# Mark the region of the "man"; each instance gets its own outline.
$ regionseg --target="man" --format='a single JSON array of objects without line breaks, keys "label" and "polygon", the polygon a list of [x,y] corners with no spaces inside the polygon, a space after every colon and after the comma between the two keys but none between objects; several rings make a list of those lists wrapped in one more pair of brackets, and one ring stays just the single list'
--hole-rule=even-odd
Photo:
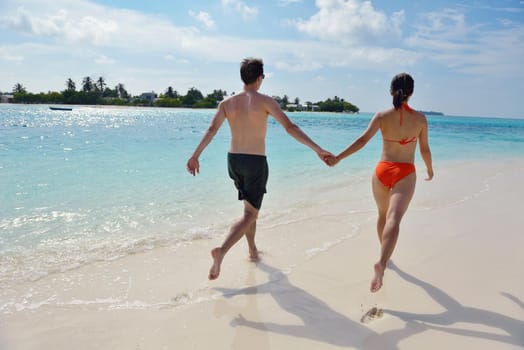
[{"label": "man", "polygon": [[223,123],[227,118],[231,133],[231,141],[228,156],[228,166],[229,174],[239,192],[238,199],[244,201],[244,214],[231,228],[227,237],[221,246],[211,250],[213,261],[208,278],[212,281],[219,276],[221,263],[228,250],[245,235],[248,243],[250,260],[254,261],[258,260],[258,252],[255,241],[256,222],[266,188],[268,176],[268,167],[265,152],[265,144],[268,116],[272,115],[285,129],[296,140],[309,147],[325,162],[332,154],[324,150],[311,140],[297,125],[293,124],[280,108],[276,101],[271,97],[258,93],[265,76],[263,72],[263,63],[261,59],[247,58],[242,61],[240,71],[244,87],[243,91],[221,102],[208,129],[187,163],[187,169],[193,176],[199,172],[199,157],[205,148],[211,141]]}]

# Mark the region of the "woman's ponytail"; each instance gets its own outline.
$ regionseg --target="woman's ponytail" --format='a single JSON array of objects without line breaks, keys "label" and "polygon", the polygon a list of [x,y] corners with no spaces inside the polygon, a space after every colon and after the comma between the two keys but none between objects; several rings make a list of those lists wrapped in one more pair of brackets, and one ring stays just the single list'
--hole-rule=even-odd
[{"label": "woman's ponytail", "polygon": [[395,109],[399,109],[401,106],[403,102],[403,96],[404,98],[403,90],[401,89],[399,89],[393,92],[393,104]]},{"label": "woman's ponytail", "polygon": [[391,82],[390,92],[393,96],[393,104],[395,109],[399,109],[402,105],[402,103],[407,101],[412,94],[414,89],[414,80],[409,74],[405,73],[400,73],[393,78]]}]

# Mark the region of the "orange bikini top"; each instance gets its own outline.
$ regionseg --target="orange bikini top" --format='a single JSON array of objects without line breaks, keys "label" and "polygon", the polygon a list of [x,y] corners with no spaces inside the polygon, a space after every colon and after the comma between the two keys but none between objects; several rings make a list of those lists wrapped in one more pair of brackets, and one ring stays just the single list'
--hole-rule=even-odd
[{"label": "orange bikini top", "polygon": [[[384,141],[392,142],[396,142],[400,144],[401,145],[405,145],[417,141],[417,137],[407,138],[406,136],[406,138],[399,140],[394,140],[383,138]],[[404,109],[410,113],[413,113],[413,109],[410,108],[407,103],[402,103],[401,107],[399,108],[400,120],[400,126],[402,126],[403,116],[403,109]]]}]

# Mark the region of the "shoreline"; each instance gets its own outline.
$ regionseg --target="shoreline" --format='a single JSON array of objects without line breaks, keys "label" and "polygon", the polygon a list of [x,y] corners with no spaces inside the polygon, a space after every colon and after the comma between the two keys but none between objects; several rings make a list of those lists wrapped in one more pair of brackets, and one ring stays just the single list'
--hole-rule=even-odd
[{"label": "shoreline", "polygon": [[[148,110],[155,109],[166,110],[170,109],[177,110],[206,111],[215,111],[217,108],[202,108],[180,107],[167,107],[145,106],[132,106],[110,105],[75,105],[51,103],[47,104],[32,104],[10,103],[0,103],[0,106],[41,106],[45,107],[54,106],[64,106],[92,108],[106,109],[144,109]],[[483,116],[477,115],[458,115],[446,113],[441,115],[433,114],[426,114],[427,117],[442,118],[470,118],[493,119],[523,120],[524,116],[519,117],[515,116],[495,116],[487,115]],[[357,116],[368,115],[372,116],[377,112],[361,111],[356,113],[348,112],[309,111],[292,111],[294,112],[285,111],[286,113],[297,114],[314,114],[353,115]]]},{"label": "shoreline", "polygon": [[[206,279],[211,260],[209,250],[223,240],[223,235],[175,247],[160,247],[112,261],[98,261],[78,269],[52,275],[13,289],[11,293],[24,299],[12,304],[10,311],[0,310],[0,347],[8,349],[87,349],[172,348],[173,344],[182,349],[228,348],[375,349],[440,349],[445,348],[512,349],[524,346],[524,283],[521,278],[524,255],[519,251],[523,244],[519,209],[524,190],[520,184],[524,161],[520,159],[472,161],[437,170],[433,182],[425,182],[420,172],[415,196],[401,226],[401,234],[381,291],[375,294],[369,292],[373,264],[378,254],[373,204],[368,182],[363,180],[340,189],[323,187],[326,191],[311,198],[274,225],[272,216],[261,217],[256,242],[263,253],[261,263],[247,263],[247,247],[240,241],[225,258],[219,280],[211,282]],[[384,309],[383,317],[366,324],[360,322],[363,315],[374,306]],[[276,201],[266,204],[279,207]]]}]

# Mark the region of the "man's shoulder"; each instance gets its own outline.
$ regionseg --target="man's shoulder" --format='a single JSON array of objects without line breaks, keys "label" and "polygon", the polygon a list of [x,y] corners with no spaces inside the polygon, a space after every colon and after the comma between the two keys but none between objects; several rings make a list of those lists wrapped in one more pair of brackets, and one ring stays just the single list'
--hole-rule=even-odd
[{"label": "man's shoulder", "polygon": [[240,99],[240,94],[236,94],[231,96],[230,96],[223,99],[219,104],[219,108],[225,108],[234,104],[235,104],[235,101]]},{"label": "man's shoulder", "polygon": [[238,94],[234,94],[236,95],[233,95],[226,97],[220,102],[221,104],[228,103],[228,101],[235,100],[233,99],[238,98]]},{"label": "man's shoulder", "polygon": [[264,94],[257,92],[256,95],[257,93],[256,97],[265,105],[268,106],[272,103],[276,103],[276,102],[272,97],[265,94]]},{"label": "man's shoulder", "polygon": [[242,92],[232,96],[225,100],[223,101],[241,101],[245,99],[245,98],[249,98],[252,101],[256,101],[257,103],[261,103],[265,105],[270,102],[274,101],[275,100],[271,97],[267,95],[257,92]]}]

